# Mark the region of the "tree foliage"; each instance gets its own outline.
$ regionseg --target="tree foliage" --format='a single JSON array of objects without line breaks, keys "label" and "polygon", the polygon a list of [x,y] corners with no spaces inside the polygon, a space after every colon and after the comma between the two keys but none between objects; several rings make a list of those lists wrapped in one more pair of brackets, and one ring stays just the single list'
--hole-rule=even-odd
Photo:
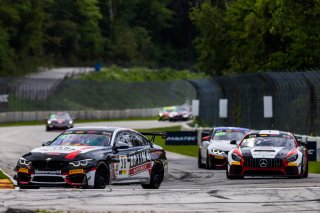
[{"label": "tree foliage", "polygon": [[[196,46],[199,56],[199,68],[205,67],[206,70],[217,70],[223,73],[237,73],[254,72],[266,70],[289,69],[297,69],[314,68],[319,66],[320,58],[320,35],[319,31],[320,23],[320,0],[314,0],[300,1],[292,0],[240,0],[236,1],[229,1],[227,6],[221,12],[216,5],[209,1],[204,1],[201,6],[193,10],[191,16],[194,24],[196,25],[200,35],[196,40]],[[221,46],[227,47],[228,54],[223,55],[224,59],[219,58],[216,54],[220,50]],[[220,41],[219,33],[223,33],[227,42],[227,44]],[[215,74],[221,74],[217,71]]]},{"label": "tree foliage", "polygon": [[273,69],[298,69],[319,67],[320,57],[320,0],[161,0],[17,0],[0,0],[0,76],[11,76],[24,75],[35,70],[38,66],[91,66],[98,62],[106,65],[115,64],[122,66],[146,66],[151,68],[172,67],[176,69],[194,68],[212,75],[220,75],[238,73],[254,72]]}]

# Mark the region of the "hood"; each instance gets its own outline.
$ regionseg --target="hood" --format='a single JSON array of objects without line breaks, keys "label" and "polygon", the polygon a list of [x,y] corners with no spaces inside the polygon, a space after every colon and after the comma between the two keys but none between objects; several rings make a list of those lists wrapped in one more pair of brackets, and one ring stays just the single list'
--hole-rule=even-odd
[{"label": "hood", "polygon": [[230,140],[211,140],[211,142],[208,148],[211,149],[216,149],[224,151],[229,151],[236,147],[236,145],[230,144]]},{"label": "hood", "polygon": [[73,152],[86,153],[91,151],[101,149],[105,147],[86,146],[44,146],[42,147],[36,148],[32,150],[31,149],[31,153],[51,153],[56,154],[54,153],[61,154],[68,154]]},{"label": "hood", "polygon": [[241,147],[241,152],[244,157],[261,158],[284,158],[290,150],[289,150],[284,147],[252,147],[254,148],[248,147],[243,147],[242,149]]},{"label": "hood", "polygon": [[31,152],[23,156],[24,157],[25,157],[29,160],[40,160],[45,159],[49,157],[56,160],[72,160],[78,157],[80,157],[80,155],[84,156],[94,151],[98,152],[106,149],[106,147],[86,146],[44,146],[42,147],[36,148],[32,150],[31,151]]}]

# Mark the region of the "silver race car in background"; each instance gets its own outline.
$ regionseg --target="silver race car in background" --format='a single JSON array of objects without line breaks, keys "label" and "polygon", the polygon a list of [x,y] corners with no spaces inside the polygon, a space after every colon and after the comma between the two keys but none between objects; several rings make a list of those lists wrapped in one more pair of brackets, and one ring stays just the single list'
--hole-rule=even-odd
[{"label": "silver race car in background", "polygon": [[[217,127],[213,129],[213,133],[208,136],[204,137],[202,142],[199,147],[198,158],[198,167],[201,168],[213,169],[217,167],[225,167],[227,163],[227,156],[229,151],[233,149],[236,145],[236,143],[240,141],[249,130],[250,129],[235,127]],[[234,142],[231,144],[230,142]]]}]

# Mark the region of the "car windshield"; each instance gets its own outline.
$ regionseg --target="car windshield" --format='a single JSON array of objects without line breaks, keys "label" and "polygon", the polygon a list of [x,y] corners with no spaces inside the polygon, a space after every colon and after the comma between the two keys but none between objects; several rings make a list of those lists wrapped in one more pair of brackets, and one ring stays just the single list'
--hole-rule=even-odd
[{"label": "car windshield", "polygon": [[59,113],[57,114],[52,114],[49,116],[51,120],[52,119],[70,119],[70,118],[69,114],[65,113]]},{"label": "car windshield", "polygon": [[240,145],[240,147],[284,147],[290,150],[296,146],[294,139],[290,136],[286,135],[249,135],[244,139]]},{"label": "car windshield", "polygon": [[67,133],[59,136],[49,145],[52,146],[110,146],[111,134],[85,134],[71,133]]},{"label": "car windshield", "polygon": [[236,140],[240,140],[244,137],[245,133],[245,131],[235,130],[216,130],[213,134],[213,140],[229,140],[227,141]]}]

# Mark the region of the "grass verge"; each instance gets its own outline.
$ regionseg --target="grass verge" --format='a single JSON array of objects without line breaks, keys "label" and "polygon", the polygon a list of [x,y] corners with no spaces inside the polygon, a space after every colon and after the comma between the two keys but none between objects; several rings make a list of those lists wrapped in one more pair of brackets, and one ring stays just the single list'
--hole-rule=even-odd
[{"label": "grass verge", "polygon": [[0,179],[8,179],[8,178],[0,169]]},{"label": "grass verge", "polygon": [[309,161],[309,172],[312,173],[320,174],[320,161]]}]

